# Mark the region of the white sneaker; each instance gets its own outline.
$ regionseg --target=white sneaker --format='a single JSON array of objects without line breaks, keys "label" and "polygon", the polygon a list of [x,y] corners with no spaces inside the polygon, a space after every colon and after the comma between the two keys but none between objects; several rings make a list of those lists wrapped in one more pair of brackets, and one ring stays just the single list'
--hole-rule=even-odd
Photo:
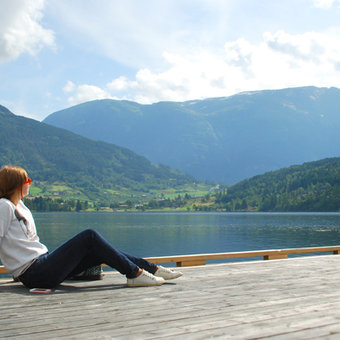
[{"label": "white sneaker", "polygon": [[158,268],[154,275],[158,277],[162,277],[163,279],[168,280],[175,279],[183,275],[183,273],[181,272],[175,271],[169,268],[166,268],[162,266],[158,266]]},{"label": "white sneaker", "polygon": [[127,286],[132,287],[152,286],[156,286],[161,285],[166,281],[163,278],[157,277],[150,273],[145,270],[143,270],[141,274],[137,277],[132,279],[127,278]]}]

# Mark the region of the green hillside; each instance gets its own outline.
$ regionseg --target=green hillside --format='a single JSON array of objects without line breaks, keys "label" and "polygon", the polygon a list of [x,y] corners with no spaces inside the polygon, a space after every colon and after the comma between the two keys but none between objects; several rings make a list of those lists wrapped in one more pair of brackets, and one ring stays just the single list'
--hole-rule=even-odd
[{"label": "green hillside", "polygon": [[307,211],[340,211],[340,158],[331,158],[302,164],[257,176],[239,183],[217,194],[214,203],[214,207],[231,211]]},{"label": "green hillside", "polygon": [[182,189],[193,190],[196,186],[194,178],[162,165],[154,165],[144,157],[138,155],[127,149],[103,142],[94,141],[64,130],[30,119],[14,115],[4,107],[0,105],[0,166],[7,164],[19,165],[25,168],[33,180],[32,194],[48,197],[87,200],[105,203],[148,194],[155,194],[162,190],[176,191]]}]

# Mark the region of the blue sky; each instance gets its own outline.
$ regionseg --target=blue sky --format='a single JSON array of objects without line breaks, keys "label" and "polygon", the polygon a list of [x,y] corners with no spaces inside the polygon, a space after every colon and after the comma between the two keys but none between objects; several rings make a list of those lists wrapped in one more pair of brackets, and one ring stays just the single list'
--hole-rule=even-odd
[{"label": "blue sky", "polygon": [[142,103],[151,103],[165,100],[180,101],[232,95],[239,92],[300,86],[340,87],[340,0],[128,0],[0,0],[0,103],[16,114],[41,120],[51,113],[86,101],[105,98],[133,100]]}]

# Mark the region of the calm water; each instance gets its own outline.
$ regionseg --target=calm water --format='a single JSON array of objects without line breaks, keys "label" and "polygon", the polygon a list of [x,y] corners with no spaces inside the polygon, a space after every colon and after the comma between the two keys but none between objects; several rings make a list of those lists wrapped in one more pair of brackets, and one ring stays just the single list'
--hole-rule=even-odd
[{"label": "calm water", "polygon": [[340,213],[196,213],[114,213],[34,213],[36,224],[41,241],[46,244],[50,251],[80,231],[86,228],[93,228],[97,230],[115,246],[136,256],[155,256],[238,251],[319,246],[340,245]]},{"label": "calm water", "polygon": [[118,248],[134,255],[143,257],[205,253],[291,248],[340,245],[340,213],[196,213],[87,213],[34,213],[39,236],[41,240],[51,251],[77,233],[87,228],[94,228]]}]

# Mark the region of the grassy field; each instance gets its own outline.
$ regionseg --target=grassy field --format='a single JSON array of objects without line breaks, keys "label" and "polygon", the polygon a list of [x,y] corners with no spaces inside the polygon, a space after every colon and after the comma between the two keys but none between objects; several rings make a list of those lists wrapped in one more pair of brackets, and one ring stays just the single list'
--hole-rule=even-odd
[{"label": "grassy field", "polygon": [[[94,211],[115,211],[119,210],[128,211],[146,211],[150,210],[157,211],[190,211],[195,210],[195,205],[200,204],[215,188],[209,185],[201,184],[190,186],[189,185],[174,189],[170,188],[166,190],[151,190],[148,192],[139,192],[127,190],[98,189],[98,193],[89,193],[79,188],[73,188],[63,183],[49,183],[37,181],[31,184],[30,193],[28,199],[32,201],[36,198],[47,200],[51,200],[61,205],[71,202],[70,210],[76,210],[76,202],[86,202],[86,207],[82,206],[81,210]],[[157,203],[166,201],[165,206],[158,206]]]}]

